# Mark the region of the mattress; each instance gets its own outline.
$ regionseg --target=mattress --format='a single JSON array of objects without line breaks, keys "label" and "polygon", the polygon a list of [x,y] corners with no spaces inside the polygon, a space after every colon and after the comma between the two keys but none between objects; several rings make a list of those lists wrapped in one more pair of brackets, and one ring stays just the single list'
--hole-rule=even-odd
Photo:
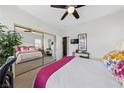
[{"label": "mattress", "polygon": [[[113,78],[113,76],[108,71],[105,67],[103,63],[99,61],[88,59],[86,59],[78,57],[75,57],[73,58],[67,62],[61,60],[61,62],[59,60],[58,63],[64,62],[66,63],[58,69],[53,71],[51,75],[49,72],[47,73],[42,72],[42,68],[39,72],[36,78],[34,85],[34,87],[38,87],[55,88],[117,88],[122,86]],[[48,79],[44,81],[42,81],[44,77],[45,79],[46,74],[50,76],[46,78]],[[43,86],[41,85],[46,84]],[[47,66],[46,68],[48,68]],[[57,64],[56,65],[57,67]]]},{"label": "mattress", "polygon": [[32,51],[28,52],[21,52],[17,53],[17,57],[16,64],[20,63],[31,60],[35,59],[40,58],[42,57],[42,53],[39,51]]}]

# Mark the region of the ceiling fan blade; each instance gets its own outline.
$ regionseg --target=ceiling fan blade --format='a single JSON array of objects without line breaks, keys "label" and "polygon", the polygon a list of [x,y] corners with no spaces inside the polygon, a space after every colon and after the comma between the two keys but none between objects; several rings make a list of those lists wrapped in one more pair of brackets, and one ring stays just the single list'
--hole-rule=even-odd
[{"label": "ceiling fan blade", "polygon": [[63,20],[68,14],[67,10],[63,16],[62,16],[61,20]]},{"label": "ceiling fan blade", "polygon": [[51,5],[51,7],[56,8],[66,9],[67,5]]},{"label": "ceiling fan blade", "polygon": [[78,5],[74,8],[78,8],[86,6],[87,5]]},{"label": "ceiling fan blade", "polygon": [[75,18],[78,19],[79,17],[79,15],[77,11],[75,9],[73,13],[72,13]]}]

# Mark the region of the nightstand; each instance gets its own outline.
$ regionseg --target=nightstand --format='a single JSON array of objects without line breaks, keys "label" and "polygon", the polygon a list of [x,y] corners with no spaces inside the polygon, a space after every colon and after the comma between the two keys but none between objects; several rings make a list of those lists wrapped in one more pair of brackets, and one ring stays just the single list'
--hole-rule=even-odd
[{"label": "nightstand", "polygon": [[78,56],[82,58],[86,58],[89,59],[90,57],[90,53],[86,52],[88,51],[84,51],[82,52],[73,52],[73,56]]}]

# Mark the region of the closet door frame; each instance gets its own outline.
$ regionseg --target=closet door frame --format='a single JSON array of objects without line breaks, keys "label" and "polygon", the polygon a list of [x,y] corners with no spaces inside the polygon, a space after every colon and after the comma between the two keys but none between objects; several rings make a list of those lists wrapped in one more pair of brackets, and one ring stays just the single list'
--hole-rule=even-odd
[{"label": "closet door frame", "polygon": [[[41,35],[42,40],[42,44],[41,47],[42,45],[42,50],[44,50],[44,35],[47,34],[45,35],[50,35],[54,37],[55,39],[55,45],[54,49],[55,53],[55,59],[56,57],[56,35],[49,33],[36,29],[22,25],[18,24],[14,24],[14,31],[16,31],[16,27],[17,27],[29,30],[33,32],[40,33]],[[44,53],[43,55],[42,61],[43,63],[42,64],[44,65]]]}]

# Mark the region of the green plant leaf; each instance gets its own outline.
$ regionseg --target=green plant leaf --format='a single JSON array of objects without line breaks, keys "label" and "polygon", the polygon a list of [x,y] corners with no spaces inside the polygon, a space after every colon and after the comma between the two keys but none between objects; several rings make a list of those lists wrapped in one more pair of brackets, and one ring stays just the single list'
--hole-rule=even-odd
[{"label": "green plant leaf", "polygon": [[[22,38],[20,34],[18,32],[14,31],[10,31],[6,30],[9,29],[4,25],[1,25],[0,23],[0,63],[4,63],[7,57],[10,56],[14,55],[15,53],[15,46],[17,46],[23,43],[21,41]],[[6,27],[7,29],[5,29]]]}]

